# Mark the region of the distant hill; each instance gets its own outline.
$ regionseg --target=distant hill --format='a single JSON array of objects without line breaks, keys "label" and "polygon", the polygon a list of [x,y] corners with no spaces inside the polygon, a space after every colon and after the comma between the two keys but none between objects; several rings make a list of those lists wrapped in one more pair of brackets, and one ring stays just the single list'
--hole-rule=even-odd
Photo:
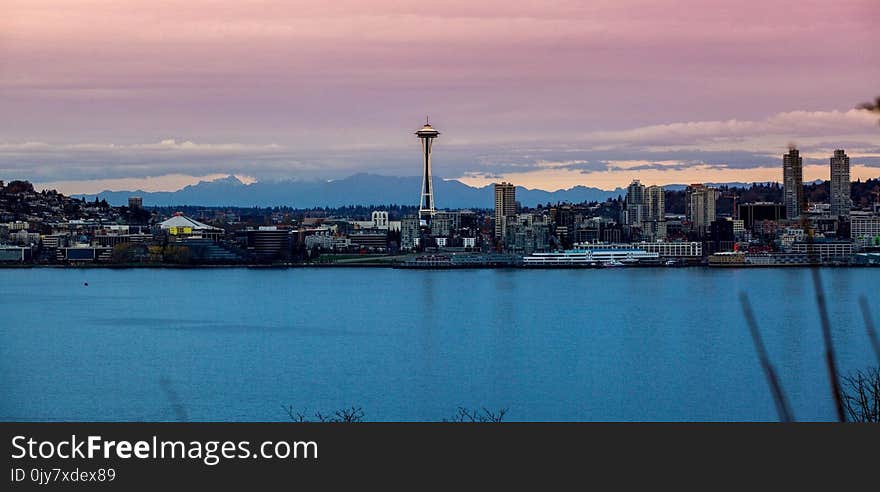
[{"label": "distant hill", "polygon": [[[714,187],[741,188],[746,188],[750,187],[754,183],[734,182],[727,182],[725,183],[702,183],[707,186]],[[671,184],[663,186],[666,191],[682,191],[686,189],[689,185],[685,184]],[[773,182],[759,182],[759,184],[767,184]]]},{"label": "distant hill", "polygon": [[[256,206],[288,206],[296,208],[329,207],[369,204],[418,204],[421,177],[392,177],[361,173],[343,179],[328,181],[292,181],[244,183],[232,176],[208,182],[204,181],[173,192],[146,192],[141,190],[123,191],[105,191],[97,194],[75,195],[93,201],[96,196],[115,206],[126,205],[129,197],[134,195],[141,196],[145,206],[164,206],[187,205],[251,207]],[[494,195],[492,185],[481,187],[472,187],[458,181],[434,178],[436,204],[441,208],[494,208]],[[625,194],[625,190],[619,188],[611,191],[582,186],[577,186],[565,190],[549,191],[517,187],[516,198],[523,206],[534,206],[540,203],[599,201]]]},{"label": "distant hill", "polygon": [[[343,179],[330,181],[293,181],[244,183],[232,176],[209,182],[201,182],[173,192],[107,191],[94,195],[73,195],[93,202],[96,197],[115,206],[126,205],[129,197],[134,195],[141,196],[146,206],[210,206],[255,207],[286,206],[297,208],[334,207],[378,205],[417,205],[421,177],[392,177],[367,174],[357,174]],[[516,198],[524,206],[533,207],[539,204],[564,202],[577,203],[606,200],[626,195],[626,189],[604,190],[581,185],[563,190],[550,191],[517,187]],[[494,208],[494,195],[492,185],[472,187],[458,181],[435,178],[435,195],[439,208]],[[711,186],[737,189],[738,203],[760,201],[781,201],[781,184],[774,182],[746,183],[731,182],[727,183],[706,183]],[[880,198],[880,178],[852,182],[852,198],[856,206],[867,207]],[[665,184],[667,212],[684,213],[684,191],[686,184]],[[827,201],[828,181],[816,180],[805,184],[805,191],[810,202]]]}]

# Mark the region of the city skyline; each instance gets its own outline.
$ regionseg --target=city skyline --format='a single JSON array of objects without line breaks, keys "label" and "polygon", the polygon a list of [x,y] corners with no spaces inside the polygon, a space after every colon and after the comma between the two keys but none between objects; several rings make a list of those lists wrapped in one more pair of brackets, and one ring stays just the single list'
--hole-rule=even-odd
[{"label": "city skyline", "polygon": [[848,149],[852,179],[880,176],[876,116],[852,108],[875,96],[878,75],[877,34],[870,21],[877,8],[873,1],[813,2],[792,11],[784,2],[745,2],[723,8],[703,2],[546,2],[539,5],[451,2],[425,12],[406,4],[373,5],[263,2],[259,10],[220,0],[172,6],[162,2],[72,1],[60,10],[53,2],[12,0],[0,24],[0,89],[6,110],[0,117],[0,174],[6,179],[25,178],[70,194],[125,188],[172,190],[206,179],[233,174],[248,180],[326,180],[363,172],[384,175],[417,175],[406,131],[427,112],[444,131],[444,153],[435,160],[435,176],[479,186],[505,180],[534,188],[555,189],[584,185],[606,189],[622,187],[637,177],[647,184],[780,180],[775,159],[790,141],[798,145],[804,158],[804,180],[824,177],[828,156],[837,148]]}]

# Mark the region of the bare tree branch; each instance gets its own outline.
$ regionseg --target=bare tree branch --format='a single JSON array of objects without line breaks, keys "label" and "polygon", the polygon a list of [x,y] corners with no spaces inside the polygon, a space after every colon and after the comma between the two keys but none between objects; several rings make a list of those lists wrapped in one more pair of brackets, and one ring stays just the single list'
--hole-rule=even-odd
[{"label": "bare tree branch", "polygon": [[792,422],[794,418],[788,402],[782,390],[781,385],[767,354],[759,329],[747,296],[745,292],[740,292],[740,299],[742,306],[758,356],[773,396],[779,418],[781,422]]}]

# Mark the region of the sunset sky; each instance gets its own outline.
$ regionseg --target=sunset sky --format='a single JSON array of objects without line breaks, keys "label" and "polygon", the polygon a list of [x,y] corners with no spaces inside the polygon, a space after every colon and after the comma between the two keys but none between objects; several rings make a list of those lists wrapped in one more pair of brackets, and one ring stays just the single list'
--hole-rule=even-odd
[{"label": "sunset sky", "polygon": [[880,127],[875,116],[852,108],[880,94],[880,4],[877,0],[611,1],[328,1],[4,0],[0,17],[0,179],[26,179],[70,193],[118,189],[172,190],[197,181],[235,173],[246,181],[334,179],[360,172],[391,175],[419,175],[419,143],[412,134],[428,114],[441,135],[434,148],[435,175],[480,185],[503,179],[525,186],[553,189],[584,185],[610,189],[638,178],[648,184],[781,180],[781,157],[789,143],[796,143],[806,157],[805,179],[828,178],[828,159],[834,148],[845,148],[853,160],[853,178],[880,177]]}]

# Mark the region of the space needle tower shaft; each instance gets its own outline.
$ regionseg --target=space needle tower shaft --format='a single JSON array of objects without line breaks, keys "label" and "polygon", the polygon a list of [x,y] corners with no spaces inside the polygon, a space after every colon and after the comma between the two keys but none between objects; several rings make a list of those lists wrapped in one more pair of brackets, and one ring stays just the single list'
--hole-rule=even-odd
[{"label": "space needle tower shaft", "polygon": [[421,188],[421,193],[419,209],[419,218],[428,221],[436,212],[433,186],[431,170],[431,154],[433,141],[440,133],[432,127],[426,119],[425,125],[419,130],[415,134],[421,141],[423,153],[423,176]]}]

